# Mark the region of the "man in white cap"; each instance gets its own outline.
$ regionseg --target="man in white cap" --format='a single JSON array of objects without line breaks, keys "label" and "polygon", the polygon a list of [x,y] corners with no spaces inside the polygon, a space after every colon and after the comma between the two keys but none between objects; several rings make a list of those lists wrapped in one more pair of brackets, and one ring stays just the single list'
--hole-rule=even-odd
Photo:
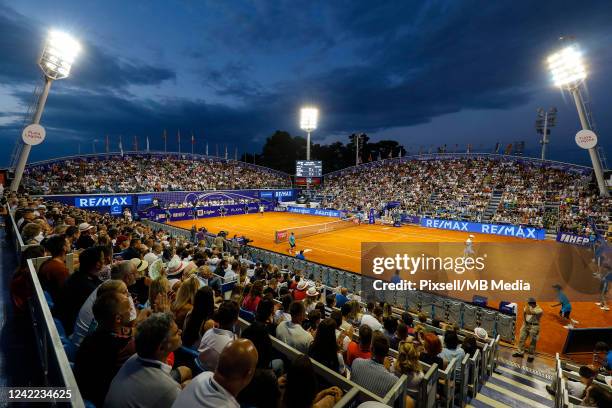
[{"label": "man in white cap", "polygon": [[77,241],[76,245],[77,249],[85,249],[91,247],[95,245],[95,241],[92,236],[95,231],[93,226],[83,221],[78,227],[80,235]]}]

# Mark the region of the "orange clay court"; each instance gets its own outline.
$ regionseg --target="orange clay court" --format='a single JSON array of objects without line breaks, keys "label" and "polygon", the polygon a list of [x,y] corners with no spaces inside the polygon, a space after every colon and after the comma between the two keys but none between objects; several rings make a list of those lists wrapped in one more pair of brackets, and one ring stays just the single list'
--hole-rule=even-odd
[{"label": "orange clay court", "polygon": [[[465,242],[467,234],[463,232],[433,229],[412,225],[397,227],[378,225],[362,224],[350,228],[333,231],[295,239],[297,250],[304,250],[306,259],[333,267],[360,273],[361,249],[361,242]],[[171,222],[169,224],[188,229],[194,225],[198,228],[205,227],[210,233],[216,233],[221,230],[228,231],[228,236],[243,235],[254,241],[250,245],[288,255],[288,243],[274,243],[274,231],[325,223],[336,220],[329,217],[277,212],[266,212],[263,216],[259,214],[240,215]],[[545,312],[541,324],[541,332],[537,347],[538,351],[553,355],[561,350],[565,341],[567,331],[558,317],[559,307],[553,307],[553,302],[539,302]],[[572,318],[580,322],[577,327],[607,327],[612,325],[612,312],[601,311],[593,302],[573,302]],[[484,234],[475,234],[474,242],[525,242],[522,239]],[[549,241],[540,242],[532,245],[564,245]],[[522,319],[520,312],[517,321],[517,342]],[[524,304],[519,304],[520,311]]]}]

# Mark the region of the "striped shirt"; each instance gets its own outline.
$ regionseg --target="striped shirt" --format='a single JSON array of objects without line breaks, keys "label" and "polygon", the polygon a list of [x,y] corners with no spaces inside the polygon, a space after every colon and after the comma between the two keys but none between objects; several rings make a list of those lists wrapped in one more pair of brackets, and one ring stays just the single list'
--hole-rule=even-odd
[{"label": "striped shirt", "polygon": [[351,375],[351,380],[364,388],[381,397],[384,397],[398,380],[396,376],[391,373],[381,364],[372,359],[367,359],[357,358],[352,362]]}]

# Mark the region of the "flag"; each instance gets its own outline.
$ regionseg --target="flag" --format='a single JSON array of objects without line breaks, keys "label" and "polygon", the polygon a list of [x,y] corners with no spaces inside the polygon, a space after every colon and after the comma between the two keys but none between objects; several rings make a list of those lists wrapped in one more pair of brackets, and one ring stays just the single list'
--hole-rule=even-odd
[{"label": "flag", "polygon": [[105,150],[108,155],[109,152],[109,137],[110,136],[106,135],[106,139]]},{"label": "flag", "polygon": [[509,144],[508,144],[504,152],[504,154],[509,155],[507,154],[511,154],[512,150],[512,143],[511,143]]},{"label": "flag", "polygon": [[180,130],[181,129],[177,130],[178,147],[178,152],[181,153],[181,141],[180,134]]},{"label": "flag", "polygon": [[194,150],[195,140],[194,135],[192,130],[191,135],[191,140],[192,150],[191,148],[192,152],[191,151],[192,155],[194,154]]},{"label": "flag", "polygon": [[392,153],[393,149],[391,148],[389,152],[388,158],[392,158]]},{"label": "flag", "polygon": [[401,158],[402,156],[402,147],[400,145],[398,152],[398,156],[396,157]]},{"label": "flag", "polygon": [[134,150],[137,151],[138,151],[138,140],[136,134],[134,137]]},{"label": "flag", "polygon": [[470,153],[471,151],[472,145],[470,144],[467,145],[466,153]]},{"label": "flag", "polygon": [[206,150],[205,152],[207,157],[209,155],[208,142],[206,144]]},{"label": "flag", "polygon": [[378,153],[378,159],[376,160],[380,160],[378,161],[382,160],[382,155],[380,151]]},{"label": "flag", "polygon": [[495,146],[494,153],[497,154],[499,153],[500,146],[500,142],[497,142]]},{"label": "flag", "polygon": [[149,152],[150,150],[149,138],[147,135],[146,140],[146,151]]},{"label": "flag", "polygon": [[122,141],[122,137],[120,134],[119,139],[119,148],[121,156],[123,156],[124,152],[123,151]]},{"label": "flag", "polygon": [[372,154],[370,153],[368,157],[368,161],[371,162],[372,162],[373,158],[372,159]]},{"label": "flag", "polygon": [[226,144],[225,146],[225,160],[229,159],[228,158],[228,148]]},{"label": "flag", "polygon": [[162,137],[163,137],[164,141],[164,152],[167,152],[167,134],[166,129],[164,129]]}]

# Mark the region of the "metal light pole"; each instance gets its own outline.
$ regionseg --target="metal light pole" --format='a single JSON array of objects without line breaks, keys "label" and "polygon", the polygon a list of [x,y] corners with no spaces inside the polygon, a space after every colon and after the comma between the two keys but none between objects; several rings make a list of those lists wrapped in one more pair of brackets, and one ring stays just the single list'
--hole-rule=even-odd
[{"label": "metal light pole", "polygon": [[[574,99],[583,131],[584,130],[592,130],[587,115],[580,91],[580,87],[587,77],[586,70],[582,61],[582,56],[576,45],[570,45],[552,55],[548,59],[549,68],[552,74],[555,85],[567,90],[571,93]],[[588,149],[599,190],[601,196],[607,197],[609,194],[606,186],[599,156],[595,146]]]},{"label": "metal light pole", "polygon": [[[80,44],[69,35],[61,32],[52,31],[48,37],[38,64],[45,76],[45,84],[42,92],[40,96],[33,121],[33,124],[39,124],[44,109],[51,85],[54,80],[65,78],[69,76],[72,64],[80,51]],[[32,146],[24,143],[15,172],[14,178],[10,187],[11,191],[17,191],[19,187]]]},{"label": "metal light pole", "polygon": [[542,139],[540,142],[542,146],[541,151],[541,159],[545,160],[547,145],[549,143],[549,139],[550,129],[556,125],[556,119],[557,109],[553,107],[548,111],[544,111],[543,107],[538,109],[538,117],[536,121],[536,127],[537,133],[542,134]]}]

